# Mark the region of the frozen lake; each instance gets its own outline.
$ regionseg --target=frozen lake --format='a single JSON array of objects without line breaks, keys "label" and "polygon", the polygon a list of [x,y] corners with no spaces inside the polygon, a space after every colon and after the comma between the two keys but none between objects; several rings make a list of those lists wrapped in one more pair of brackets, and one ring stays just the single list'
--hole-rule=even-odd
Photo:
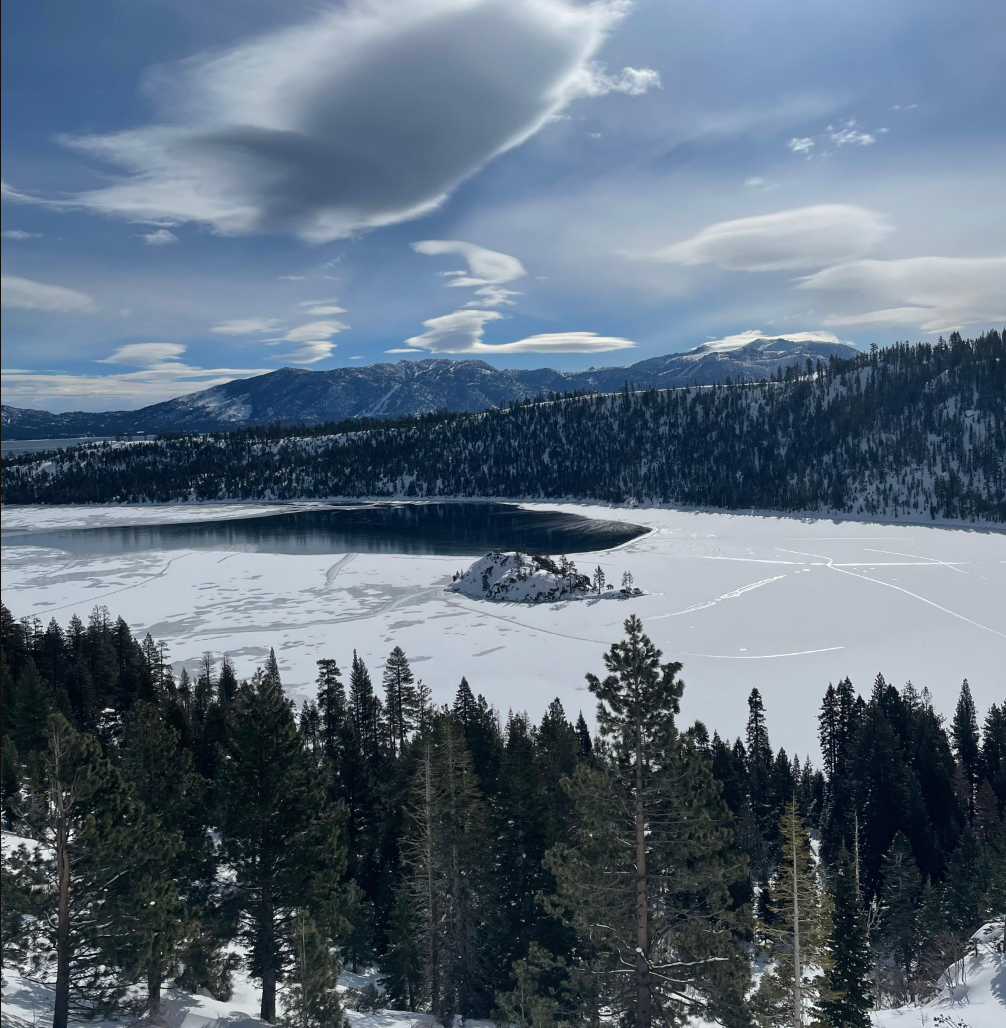
[{"label": "frozen lake", "polygon": [[313,555],[344,553],[388,553],[478,557],[494,549],[550,554],[591,552],[616,547],[646,532],[644,527],[562,511],[533,509],[514,504],[491,502],[376,502],[349,504],[324,504],[289,511],[282,507],[244,517],[214,518],[194,522],[188,519],[165,523],[122,524],[53,528],[30,531],[7,530],[3,544],[63,550],[74,555],[118,555],[141,551],[194,549],[282,554]]},{"label": "frozen lake", "polygon": [[[602,672],[601,653],[620,633],[623,619],[635,611],[666,657],[684,662],[683,721],[699,718],[729,737],[744,729],[747,693],[757,685],[765,698],[773,743],[799,752],[816,751],[816,717],[826,685],[848,675],[867,696],[877,671],[899,687],[907,680],[931,690],[937,710],[950,715],[963,677],[968,678],[982,717],[991,703],[1006,701],[1006,535],[985,530],[568,504],[524,504],[527,511],[627,522],[651,530],[629,542],[575,558],[584,572],[600,564],[610,582],[629,570],[645,595],[627,600],[581,600],[533,607],[487,603],[444,592],[454,572],[472,563],[467,557],[400,553],[269,553],[221,548],[138,549],[125,553],[71,553],[51,545],[3,546],[3,600],[15,615],[66,620],[101,603],[127,619],[137,633],[167,640],[172,660],[193,665],[204,651],[231,654],[241,675],[248,674],[274,645],[287,688],[299,699],[312,693],[316,659],[333,656],[346,668],[356,648],[379,683],[381,665],[393,645],[400,644],[439,702],[451,700],[462,674],[500,710],[527,710],[536,720],[556,694],[574,719],[580,708],[592,720],[593,702],[582,679],[586,671]],[[194,523],[275,514],[276,508],[257,504],[185,507],[3,509],[4,532]],[[285,510],[320,510],[323,504],[296,504]]]}]

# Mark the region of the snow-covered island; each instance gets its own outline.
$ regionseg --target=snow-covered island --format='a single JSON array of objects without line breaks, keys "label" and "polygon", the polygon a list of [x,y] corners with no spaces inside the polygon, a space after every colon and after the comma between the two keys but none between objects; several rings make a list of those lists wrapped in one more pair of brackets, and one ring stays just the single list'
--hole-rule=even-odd
[{"label": "snow-covered island", "polygon": [[582,574],[566,555],[555,559],[545,555],[494,550],[471,565],[466,572],[457,572],[448,590],[474,598],[531,604],[591,597],[622,598],[642,595],[642,590],[634,586],[631,573],[624,572],[619,590],[613,583],[607,583],[604,571],[598,566],[591,575]]}]

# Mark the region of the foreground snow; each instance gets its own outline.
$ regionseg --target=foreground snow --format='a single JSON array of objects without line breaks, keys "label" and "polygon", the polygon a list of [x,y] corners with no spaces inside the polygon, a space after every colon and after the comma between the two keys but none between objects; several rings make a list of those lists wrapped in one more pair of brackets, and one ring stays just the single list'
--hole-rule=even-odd
[{"label": "foreground snow", "polygon": [[[873,1012],[872,1019],[877,1028],[908,1028],[944,1025],[954,1028],[962,1024],[968,1028],[1001,1028],[1006,1022],[1006,960],[1003,955],[1003,926],[1001,921],[987,924],[973,936],[974,948],[964,962],[946,975],[948,984],[927,1004]],[[253,982],[240,971],[234,977],[234,994],[226,1003],[175,989],[168,989],[162,1002],[163,1023],[173,1028],[264,1028],[265,1023],[257,1017],[260,995]],[[2,1015],[4,1028],[30,1028],[51,1023],[51,991],[14,976],[7,976],[8,982],[3,991]],[[381,1009],[371,1013],[347,1011],[348,1028],[417,1028],[438,1023],[428,1014]],[[340,979],[340,989],[361,991],[378,977],[374,972],[359,974],[344,972]],[[464,1022],[468,1028],[490,1028],[492,1022],[471,1020]],[[103,1028],[116,1027],[131,1020],[126,1018],[118,1022],[96,1022]],[[705,1028],[708,1022],[693,1020],[690,1028]]]},{"label": "foreground snow", "polygon": [[1002,1028],[1006,1023],[1006,960],[1003,953],[1003,924],[1002,920],[988,923],[972,936],[974,948],[961,963],[948,970],[938,994],[924,1005],[876,1012],[872,1017],[878,1028],[912,1028],[916,1025],[946,1025],[953,1028],[962,1023],[969,1028]]},{"label": "foreground snow", "polygon": [[[584,571],[598,566],[616,583],[627,569],[645,594],[614,603],[594,597],[536,604],[488,603],[447,589],[469,561],[455,557],[360,554],[302,556],[177,550],[75,557],[61,551],[4,545],[2,557],[3,600],[17,617],[32,615],[62,623],[101,604],[126,617],[135,630],[167,641],[172,659],[194,668],[203,652],[230,653],[241,675],[249,674],[274,645],[285,683],[298,701],[314,692],[315,660],[334,656],[345,668],[354,650],[375,670],[394,645],[401,645],[438,703],[451,700],[462,675],[502,711],[526,710],[536,721],[557,694],[572,717],[581,709],[590,721],[594,706],[582,676],[602,670],[601,653],[621,635],[622,620],[634,612],[667,658],[684,661],[683,719],[699,718],[730,737],[744,729],[747,693],[756,685],[765,697],[773,743],[801,753],[817,751],[816,717],[826,684],[847,676],[867,695],[877,671],[899,686],[908,678],[920,689],[929,687],[939,712],[952,715],[962,677],[967,676],[980,711],[1006,697],[1006,535],[995,532],[898,524],[546,503],[536,507],[646,525],[652,531],[615,550],[573,556]],[[243,505],[175,507],[3,509],[4,530],[248,515],[277,508]]]},{"label": "foreground snow", "polygon": [[[234,991],[230,1000],[218,1001],[205,994],[193,994],[174,988],[166,989],[162,998],[160,1023],[168,1028],[267,1028],[267,1023],[258,1018],[261,996],[253,981],[240,971],[233,976]],[[52,1023],[52,991],[17,976],[5,974],[7,982],[3,990],[2,1015],[3,1028],[39,1028]],[[430,1014],[379,1009],[372,1012],[346,1011],[348,1028],[420,1028],[440,1024]],[[345,996],[348,990],[362,991],[368,984],[380,980],[376,972],[357,974],[347,971],[340,976],[339,987]],[[123,1015],[114,1020],[87,1022],[98,1028],[123,1028],[135,1022],[135,1018]],[[466,1028],[493,1028],[493,1021],[471,1020],[464,1021]]]}]

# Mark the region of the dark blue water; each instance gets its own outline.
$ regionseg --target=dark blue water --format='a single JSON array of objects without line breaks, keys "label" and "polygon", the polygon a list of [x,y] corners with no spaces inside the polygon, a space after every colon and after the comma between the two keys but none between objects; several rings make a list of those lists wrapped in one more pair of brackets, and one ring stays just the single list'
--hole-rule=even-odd
[{"label": "dark blue water", "polygon": [[92,443],[114,439],[112,436],[85,437],[21,440],[0,440],[0,453],[5,456],[9,454],[17,454],[31,452],[53,451],[71,446],[87,443]]},{"label": "dark blue water", "polygon": [[351,505],[217,521],[3,533],[3,546],[39,546],[58,549],[77,555],[109,555],[149,550],[198,549],[290,554],[324,554],[356,552],[479,556],[495,549],[555,554],[587,552],[611,548],[644,534],[648,530],[618,521],[596,520],[573,514],[525,509],[510,503],[382,503]]}]

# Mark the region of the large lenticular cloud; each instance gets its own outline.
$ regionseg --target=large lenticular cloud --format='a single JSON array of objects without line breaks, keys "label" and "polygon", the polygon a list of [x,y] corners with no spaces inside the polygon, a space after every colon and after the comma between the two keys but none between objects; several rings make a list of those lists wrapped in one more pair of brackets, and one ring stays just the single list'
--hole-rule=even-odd
[{"label": "large lenticular cloud", "polygon": [[562,0],[355,0],[324,12],[309,23],[266,35],[221,53],[201,55],[151,76],[147,86],[164,114],[161,123],[110,135],[77,137],[63,141],[121,169],[125,174],[113,185],[77,196],[77,204],[156,225],[198,220],[225,234],[291,233],[318,243],[418,216],[438,207],[459,183],[497,155],[525,141],[575,97],[615,90],[632,93],[591,63],[607,33],[627,7],[616,1],[579,7]]}]

